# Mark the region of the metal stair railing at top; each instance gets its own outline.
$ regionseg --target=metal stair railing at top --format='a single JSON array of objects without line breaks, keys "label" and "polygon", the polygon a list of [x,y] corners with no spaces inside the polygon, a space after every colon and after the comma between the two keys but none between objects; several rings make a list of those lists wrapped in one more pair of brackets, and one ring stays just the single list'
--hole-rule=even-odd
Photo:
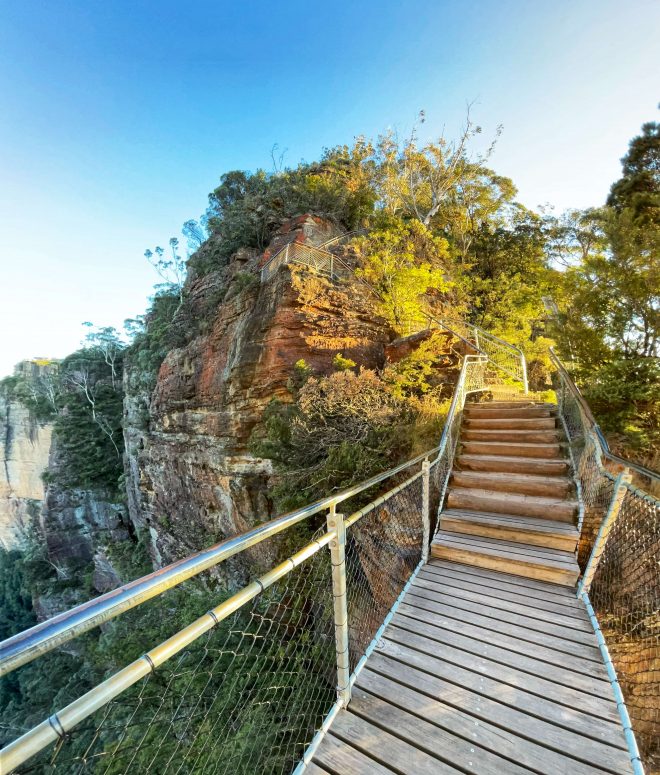
[{"label": "metal stair railing at top", "polygon": [[[349,701],[352,685],[413,578],[427,559],[436,508],[445,491],[455,451],[463,405],[468,394],[486,389],[487,358],[466,355],[439,446],[381,475],[277,519],[66,612],[0,644],[0,669],[29,684],[32,669],[41,678],[71,669],[66,698],[79,684],[92,687],[62,707],[32,708],[20,719],[14,709],[0,728],[0,772],[37,773],[52,768],[65,773],[190,772],[254,773],[302,771],[335,715]],[[220,594],[209,571],[224,560],[260,545],[266,556],[275,555],[278,535],[302,547],[233,594]],[[79,679],[74,665],[90,648],[98,661],[98,647],[108,636],[115,646],[134,651],[133,660],[123,668],[111,651],[95,674],[91,663]],[[145,641],[157,623],[156,632],[180,629],[156,646]],[[104,633],[96,646],[85,633],[104,622]],[[47,718],[33,726],[41,711]],[[312,518],[326,514],[326,524]],[[177,616],[180,605],[189,613]],[[354,504],[344,515],[339,509]]]},{"label": "metal stair railing at top", "polygon": [[290,242],[271,257],[264,265],[261,270],[261,283],[266,282],[272,278],[282,265],[291,264],[302,265],[315,270],[321,274],[335,280],[347,280],[353,275],[352,270],[339,258],[327,250],[304,243]]},{"label": "metal stair railing at top", "polygon": [[[658,493],[660,477],[657,473],[611,453],[605,438],[584,398],[556,354],[551,350],[559,418],[566,436],[573,474],[578,494],[580,539],[578,549],[578,561],[583,572],[577,594],[585,603],[595,629],[618,704],[635,771],[642,773],[642,759],[652,768],[660,761],[660,535],[660,501],[644,489]],[[632,484],[633,476],[645,489]]]},{"label": "metal stair railing at top", "polygon": [[463,320],[451,318],[438,318],[428,315],[428,320],[452,333],[478,352],[486,356],[495,367],[509,377],[522,384],[524,394],[528,393],[528,382],[525,356],[521,349],[505,341],[474,324]]}]

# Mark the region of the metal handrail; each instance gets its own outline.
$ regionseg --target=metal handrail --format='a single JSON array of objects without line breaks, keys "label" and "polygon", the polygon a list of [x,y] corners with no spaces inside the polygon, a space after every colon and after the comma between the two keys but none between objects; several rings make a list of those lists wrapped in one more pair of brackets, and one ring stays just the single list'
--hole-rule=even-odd
[{"label": "metal handrail", "polygon": [[298,256],[289,257],[290,252],[298,253],[302,252],[315,256],[319,256],[330,264],[330,269],[329,273],[333,278],[335,274],[333,267],[336,265],[346,272],[353,272],[348,265],[332,253],[320,247],[305,243],[292,241],[286,244],[267,260],[260,270],[262,281],[266,278],[272,264],[283,257],[284,259],[283,263],[296,263],[308,266],[314,266],[313,262],[303,260]]},{"label": "metal handrail", "polygon": [[551,361],[562,377],[567,387],[575,398],[589,423],[593,432],[598,440],[603,456],[615,463],[637,471],[641,475],[660,482],[660,474],[628,459],[611,452],[607,441],[588,404],[567,370],[555,352],[553,348],[549,348],[550,357]]},{"label": "metal handrail", "polygon": [[[528,382],[525,356],[522,349],[504,340],[474,324],[459,319],[447,318],[438,318],[426,313],[426,317],[431,321],[444,328],[475,350],[485,356],[494,366],[523,384],[524,392],[528,393]],[[481,346],[481,340],[488,340],[508,350],[520,363],[520,374],[515,372],[493,359]],[[458,330],[468,328],[474,332],[474,341],[470,340]]]},{"label": "metal handrail", "polygon": [[331,508],[405,470],[424,460],[440,448],[436,447],[400,465],[307,506],[288,513],[239,535],[227,539],[213,546],[84,603],[5,640],[0,643],[0,677],[86,632],[151,599],[237,554],[320,512]]}]

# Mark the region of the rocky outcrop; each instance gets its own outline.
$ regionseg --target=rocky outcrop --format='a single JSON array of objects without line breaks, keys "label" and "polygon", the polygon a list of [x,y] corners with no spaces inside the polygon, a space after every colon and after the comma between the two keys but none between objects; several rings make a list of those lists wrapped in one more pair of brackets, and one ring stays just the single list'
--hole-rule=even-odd
[{"label": "rocky outcrop", "polygon": [[[331,373],[338,352],[362,366],[376,368],[384,365],[384,347],[394,336],[386,322],[374,313],[373,297],[357,282],[336,284],[300,266],[284,266],[267,282],[261,284],[258,269],[264,257],[239,254],[240,271],[232,264],[214,277],[192,278],[187,291],[197,309],[208,311],[208,294],[226,287],[224,300],[213,309],[207,332],[168,354],[160,369],[155,388],[148,398],[149,425],[144,427],[145,396],[132,386],[140,380],[128,364],[126,380],[126,420],[127,480],[131,518],[138,528],[150,531],[154,561],[160,565],[273,517],[273,505],[268,493],[270,462],[252,457],[249,451],[249,437],[272,399],[292,400],[287,387],[296,363],[302,360],[317,373]],[[305,217],[285,226],[272,245],[302,237],[317,244],[332,235],[332,228],[325,222]]]},{"label": "rocky outcrop", "polygon": [[[0,392],[0,545],[6,549],[19,549],[23,547],[31,526],[40,512],[45,492],[42,475],[47,468],[52,438],[52,428],[50,424],[37,422],[26,406],[6,393]],[[16,366],[16,375],[38,373],[41,367],[34,362],[28,361]]]}]

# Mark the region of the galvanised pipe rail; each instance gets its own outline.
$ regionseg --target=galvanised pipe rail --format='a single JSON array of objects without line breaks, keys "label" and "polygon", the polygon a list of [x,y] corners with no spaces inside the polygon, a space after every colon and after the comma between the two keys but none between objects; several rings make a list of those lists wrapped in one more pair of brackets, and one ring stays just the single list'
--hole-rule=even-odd
[{"label": "galvanised pipe rail", "polygon": [[86,632],[151,599],[237,554],[265,540],[320,512],[328,509],[360,493],[413,466],[438,451],[436,447],[406,462],[372,478],[312,504],[279,517],[242,534],[227,539],[203,551],[171,564],[148,575],[120,587],[11,637],[0,643],[0,677]]},{"label": "galvanised pipe rail", "polygon": [[603,455],[613,462],[636,471],[640,474],[660,483],[660,474],[633,462],[626,458],[615,454],[610,451],[608,443],[589,406],[563,364],[555,352],[553,348],[549,348],[550,358],[559,373],[561,378],[578,403],[585,416],[591,425],[593,431],[597,437]]},{"label": "galvanised pipe rail", "polygon": [[[64,739],[66,735],[84,720],[144,678],[271,586],[313,556],[324,547],[338,541],[348,528],[357,522],[375,507],[389,499],[424,474],[420,471],[373,502],[370,506],[359,510],[346,519],[335,511],[335,503],[331,501],[327,523],[336,526],[311,542],[274,568],[259,577],[217,606],[113,675],[0,750],[0,773],[9,773],[50,745]],[[348,643],[342,640],[342,653],[346,659],[338,687],[338,700],[330,712],[333,717],[340,708],[345,706],[355,677],[366,661],[362,659],[351,676],[348,667]],[[346,624],[345,591],[345,559],[341,559],[341,566],[335,566],[335,551],[332,555],[333,575],[333,589],[336,597],[335,578],[343,574],[344,596],[340,623]],[[377,634],[378,638],[403,597],[403,591],[398,597]],[[432,450],[391,471],[399,471],[421,461],[437,450]],[[369,644],[369,654],[373,650],[377,637]],[[423,562],[412,573],[416,575]],[[338,613],[335,606],[335,628]],[[404,590],[410,586],[411,577]],[[345,641],[348,630],[344,630]],[[358,489],[366,489],[362,484]]]},{"label": "galvanised pipe rail", "polygon": [[19,766],[45,748],[61,739],[81,722],[138,682],[239,609],[266,589],[300,565],[337,537],[337,532],[329,532],[304,547],[279,565],[262,575],[225,601],[214,608],[107,679],[12,742],[0,751],[0,773],[11,773]]},{"label": "galvanised pipe rail", "polygon": [[[436,318],[427,314],[428,319],[447,330],[468,345],[489,359],[494,366],[523,384],[524,394],[528,393],[528,383],[526,361],[523,351],[519,348],[474,324],[461,320],[449,318]],[[510,368],[494,360],[482,345],[483,340],[495,343],[499,347],[506,349],[515,360],[520,362],[520,373],[517,373]],[[470,341],[466,336],[459,332],[459,328],[466,328],[474,332],[474,341]]]}]

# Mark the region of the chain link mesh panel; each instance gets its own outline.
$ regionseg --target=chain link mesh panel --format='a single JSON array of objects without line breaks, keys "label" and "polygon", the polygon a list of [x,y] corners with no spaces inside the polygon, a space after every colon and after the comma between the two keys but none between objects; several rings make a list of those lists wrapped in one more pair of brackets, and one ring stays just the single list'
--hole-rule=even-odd
[{"label": "chain link mesh panel", "polygon": [[604,468],[601,446],[592,429],[592,423],[585,414],[578,398],[569,388],[562,374],[559,374],[560,379],[557,389],[558,410],[562,426],[566,436],[573,474],[578,490],[579,509],[578,528],[580,535],[577,560],[583,573],[592,551],[599,527],[611,501],[614,489],[615,476]]},{"label": "chain link mesh panel", "polygon": [[615,668],[645,766],[648,772],[660,772],[660,502],[632,486],[624,484],[625,493],[619,514],[611,529],[601,554],[589,594]]},{"label": "chain link mesh panel", "polygon": [[58,744],[20,767],[16,772],[119,775],[130,773],[253,775],[257,773],[287,774],[292,771],[336,699],[336,670],[330,558],[326,547],[159,668],[67,734]]},{"label": "chain link mesh panel", "polygon": [[347,530],[346,543],[346,570],[350,669],[352,673],[405,585],[421,560],[423,532],[422,507],[422,477],[420,473],[415,479],[393,493],[380,499],[378,504]]}]

